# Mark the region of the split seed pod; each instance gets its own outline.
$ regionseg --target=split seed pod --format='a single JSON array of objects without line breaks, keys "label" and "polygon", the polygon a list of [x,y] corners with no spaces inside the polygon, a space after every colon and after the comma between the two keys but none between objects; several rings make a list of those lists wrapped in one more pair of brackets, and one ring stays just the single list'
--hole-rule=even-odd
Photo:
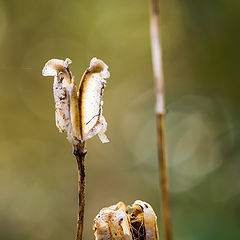
[{"label": "split seed pod", "polygon": [[68,66],[71,62],[71,60],[67,58],[65,61],[57,59],[50,59],[45,65],[42,72],[43,76],[54,76],[54,81],[53,88],[55,104],[55,114],[56,124],[60,132],[67,132],[67,137],[70,142],[77,140],[85,141],[97,134],[102,142],[107,142],[109,141],[105,134],[107,124],[105,119],[102,114],[103,97],[103,93],[106,82],[105,78],[109,78],[110,74],[108,70],[108,66],[101,60],[94,58],[91,60],[89,68],[85,72],[80,83],[78,91],[77,89],[74,78]]},{"label": "split seed pod", "polygon": [[136,200],[130,208],[132,209],[132,213],[130,215],[126,206],[122,201],[117,204],[101,210],[94,220],[94,224],[93,226],[95,238],[97,240],[155,240],[159,240],[158,230],[157,223],[157,218],[150,204],[139,200]]},{"label": "split seed pod", "polygon": [[107,208],[103,208],[99,213],[94,220],[93,230],[94,230],[95,239],[98,240],[132,240],[132,238],[129,221],[127,213],[127,209],[126,205],[122,202],[119,202],[118,204],[111,206]]},{"label": "split seed pod", "polygon": [[108,66],[102,61],[96,58],[92,58],[89,68],[85,72],[80,83],[79,90],[80,115],[81,137],[82,141],[90,138],[97,134],[102,142],[107,142],[109,141],[104,132],[106,131],[107,125],[106,121],[102,114],[103,97],[103,93],[106,83],[106,79],[110,77],[110,74],[108,70]]},{"label": "split seed pod", "polygon": [[130,220],[133,232],[133,234],[135,238],[133,239],[145,240],[143,239],[150,240],[159,240],[159,237],[157,223],[157,217],[150,204],[147,203],[140,200],[136,200],[133,204],[132,206],[133,210]]}]

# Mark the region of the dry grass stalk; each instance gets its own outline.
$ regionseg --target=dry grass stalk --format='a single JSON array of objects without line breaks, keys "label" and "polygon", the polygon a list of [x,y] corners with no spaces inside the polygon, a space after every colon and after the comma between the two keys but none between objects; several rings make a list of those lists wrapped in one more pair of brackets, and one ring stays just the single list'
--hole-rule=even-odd
[{"label": "dry grass stalk", "polygon": [[159,27],[158,23],[159,19],[159,0],[151,0],[150,26],[151,30],[151,35],[152,57],[153,70],[154,78],[156,83],[157,97],[156,111],[157,123],[157,133],[158,151],[159,173],[160,184],[161,192],[161,206],[163,218],[163,224],[165,236],[166,240],[172,240],[172,232],[170,214],[169,200],[168,187],[167,160],[166,155],[165,130],[165,119],[164,96],[164,79],[162,63],[161,48],[159,36]]}]

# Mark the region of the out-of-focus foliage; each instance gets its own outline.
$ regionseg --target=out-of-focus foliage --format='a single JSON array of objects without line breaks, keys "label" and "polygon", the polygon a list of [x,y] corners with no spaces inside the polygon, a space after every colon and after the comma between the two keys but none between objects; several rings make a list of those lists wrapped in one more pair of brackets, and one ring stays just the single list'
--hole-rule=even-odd
[{"label": "out-of-focus foliage", "polygon": [[[108,122],[108,133],[111,143],[103,145],[96,137],[88,142],[88,153],[86,161],[87,175],[87,186],[85,228],[85,239],[93,239],[92,221],[97,212],[103,207],[122,201],[130,203],[137,199],[142,199],[150,203],[158,214],[161,224],[160,213],[154,107],[154,84],[152,78],[149,31],[149,1],[127,0],[116,1],[82,0],[57,1],[35,0],[0,0],[0,65],[1,75],[0,100],[0,151],[0,240],[50,240],[74,239],[77,213],[77,169],[70,144],[57,131],[54,120],[54,105],[52,93],[52,80],[41,77],[41,70],[47,59],[54,58],[64,59],[69,56],[73,61],[71,68],[78,80],[92,57],[101,57],[110,67],[111,75],[104,96],[104,114]],[[166,83],[167,137],[173,227],[176,239],[193,240],[235,240],[240,238],[239,224],[240,220],[240,152],[239,69],[239,43],[240,1],[224,0],[207,1],[174,0],[161,2],[161,29],[164,67]]]}]

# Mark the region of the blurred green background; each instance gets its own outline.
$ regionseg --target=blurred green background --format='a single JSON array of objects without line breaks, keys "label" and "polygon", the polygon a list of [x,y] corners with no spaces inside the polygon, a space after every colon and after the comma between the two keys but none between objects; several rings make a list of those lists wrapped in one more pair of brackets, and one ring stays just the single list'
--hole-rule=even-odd
[{"label": "blurred green background", "polygon": [[[89,64],[90,59],[95,56],[104,60],[110,67],[111,77],[108,82],[104,97],[104,115],[108,122],[107,134],[111,142],[103,145],[97,137],[87,142],[88,153],[86,161],[87,175],[87,188],[84,239],[93,239],[92,224],[93,219],[100,209],[120,201],[130,204],[139,199],[149,202],[156,211],[160,225],[159,192],[154,108],[155,108],[154,86],[152,74],[149,32],[149,1],[139,0],[71,0],[67,1],[49,0],[0,0],[0,68],[1,72],[0,103],[0,240],[57,240],[75,239],[77,208],[77,169],[71,146],[67,141],[64,134],[59,134],[55,125],[52,89],[53,79],[41,77],[41,71],[46,61],[52,58],[64,59],[69,56],[72,60],[71,70],[78,80]],[[239,74],[239,44],[240,2],[235,0],[178,0],[166,1],[160,0],[160,20],[165,78],[167,117],[167,140],[173,229],[176,240],[231,240],[240,239],[240,130],[239,91],[240,87]]]}]

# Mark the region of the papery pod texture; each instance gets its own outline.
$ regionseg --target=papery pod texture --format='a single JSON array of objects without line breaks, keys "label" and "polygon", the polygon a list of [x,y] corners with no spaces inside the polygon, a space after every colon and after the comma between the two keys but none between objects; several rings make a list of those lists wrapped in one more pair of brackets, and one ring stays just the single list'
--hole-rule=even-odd
[{"label": "papery pod texture", "polygon": [[119,202],[118,204],[102,209],[96,217],[95,216],[93,227],[95,238],[97,240],[159,240],[159,237],[157,223],[157,218],[151,205],[142,201],[138,200],[134,202],[132,206],[127,207],[123,202]]},{"label": "papery pod texture", "polygon": [[108,67],[102,60],[95,58],[92,59],[89,66],[84,73],[81,79],[78,90],[75,83],[75,79],[69,68],[71,61],[68,57],[65,61],[57,59],[50,59],[45,65],[42,72],[43,76],[54,76],[53,92],[55,103],[55,113],[56,125],[60,132],[67,132],[67,137],[70,142],[79,141],[84,141],[98,134],[100,140],[104,143],[109,142],[105,132],[107,128],[107,123],[102,114],[103,112],[103,95],[106,84],[106,79],[110,77]]}]

